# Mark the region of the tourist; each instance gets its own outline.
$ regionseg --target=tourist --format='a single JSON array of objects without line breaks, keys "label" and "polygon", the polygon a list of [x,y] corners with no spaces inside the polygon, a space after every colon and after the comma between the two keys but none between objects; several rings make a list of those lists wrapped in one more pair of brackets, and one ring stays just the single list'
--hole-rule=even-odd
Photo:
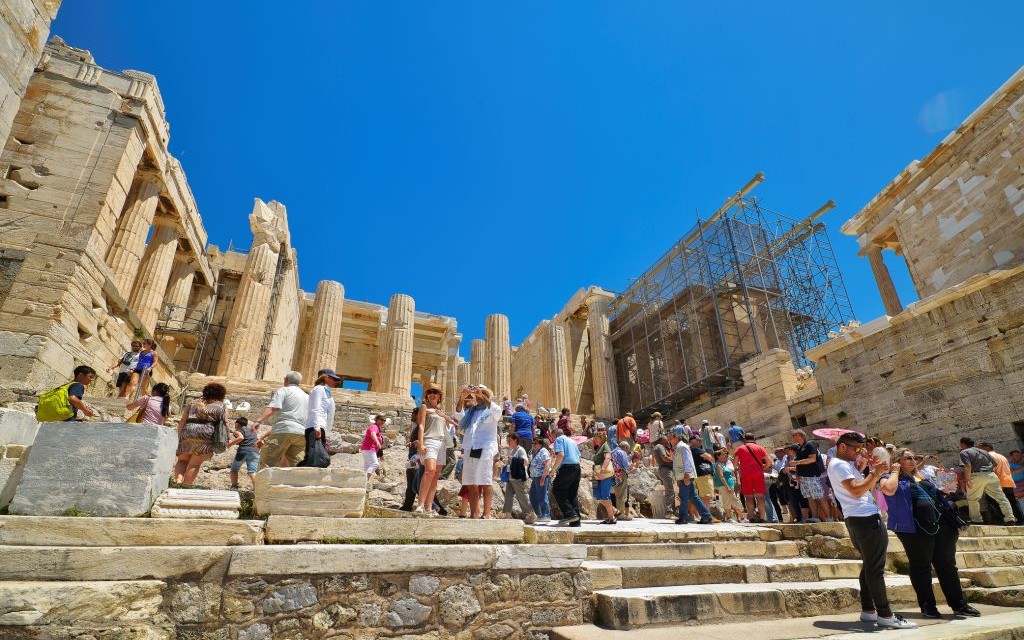
[{"label": "tourist", "polygon": [[595,451],[593,459],[593,495],[600,517],[600,509],[603,507],[607,516],[600,524],[616,524],[617,509],[611,504],[611,492],[615,473],[614,466],[611,456],[611,449],[608,444],[606,433],[595,433],[592,443]]},{"label": "tourist", "polygon": [[[714,485],[713,480],[714,470],[713,466],[715,461],[713,454],[702,449],[700,438],[690,437],[689,446],[696,472],[694,483],[696,493],[710,510],[714,493]],[[718,447],[719,451],[725,447]]]},{"label": "tourist", "polygon": [[783,502],[787,502],[786,492],[788,480],[783,475],[783,471],[786,465],[786,456],[784,448],[779,447],[774,450],[772,466],[769,475],[766,479],[769,505],[772,505],[778,516],[779,522],[783,522]]},{"label": "tourist", "polygon": [[714,425],[712,428],[712,450],[719,448],[727,448],[729,445],[725,434],[723,434],[719,425]]},{"label": "tourist", "polygon": [[532,441],[532,458],[530,464],[530,474],[531,482],[529,490],[529,497],[532,508],[537,517],[537,522],[550,522],[550,504],[548,496],[548,487],[547,478],[551,463],[551,453],[548,447],[548,442],[542,438],[537,438]]},{"label": "tourist", "polygon": [[942,618],[937,608],[932,582],[933,567],[946,601],[957,615],[978,616],[979,612],[968,604],[964,596],[956,563],[956,549],[959,531],[948,515],[956,510],[938,490],[936,486],[919,473],[920,463],[909,449],[903,449],[891,463],[887,473],[882,476],[880,487],[889,508],[888,529],[895,532],[907,555],[910,579],[923,617],[933,619]]},{"label": "tourist", "polygon": [[734,421],[730,421],[730,425],[727,431],[730,442],[730,444],[734,446],[742,442],[745,430]]},{"label": "tourist", "polygon": [[128,397],[133,390],[132,385],[134,378],[134,372],[137,366],[142,345],[141,341],[137,340],[133,340],[130,344],[130,351],[125,352],[115,363],[108,367],[107,371],[112,372],[116,367],[118,370],[118,375],[115,382],[115,387],[119,390],[118,397],[122,398]]},{"label": "tourist", "polygon": [[443,391],[438,387],[430,384],[424,392],[424,400],[419,409],[416,423],[423,424],[423,431],[418,448],[420,463],[423,467],[423,473],[420,479],[418,493],[420,498],[415,512],[426,512],[431,510],[441,469],[446,459],[445,439],[449,431],[449,425],[455,421],[444,412],[441,406],[443,399]]},{"label": "tourist", "polygon": [[741,491],[747,511],[749,521],[755,523],[764,523],[766,519],[766,507],[765,503],[766,487],[764,473],[771,468],[771,464],[765,449],[755,443],[755,437],[748,433],[744,435],[743,443],[735,448],[734,457],[740,468],[740,483]]},{"label": "tourist", "polygon": [[729,522],[742,522],[747,520],[735,491],[735,480],[733,470],[728,466],[729,453],[728,449],[720,449],[714,453],[715,460],[713,481],[718,493],[724,518],[727,518]]},{"label": "tourist", "polygon": [[625,440],[629,442],[631,450],[635,440],[638,427],[636,420],[631,413],[626,413],[617,423],[617,436],[618,440]]},{"label": "tourist", "polygon": [[[705,419],[701,423],[699,434],[703,447],[708,451],[714,451],[715,439],[713,435],[713,431],[709,421]],[[685,438],[684,442],[688,443],[690,438]]]},{"label": "tourist", "polygon": [[655,412],[651,414],[651,419],[647,426],[648,434],[648,443],[645,449],[649,453],[653,451],[653,446],[661,436],[666,433],[662,414],[659,412]]},{"label": "tourist", "polygon": [[588,422],[588,417],[584,415],[579,416],[580,422],[580,434],[590,439],[593,435],[593,431],[592,424]]},{"label": "tourist", "polygon": [[546,477],[554,477],[552,484],[552,492],[561,513],[561,518],[558,523],[561,526],[580,527],[580,515],[578,497],[578,493],[581,476],[580,463],[580,451],[575,442],[568,436],[555,429],[556,437],[553,445],[554,457]]},{"label": "tourist", "polygon": [[442,479],[446,479],[450,477],[457,463],[456,449],[458,442],[457,426],[453,420],[448,425],[445,441],[445,465],[438,476]]},{"label": "tourist", "polygon": [[79,410],[86,417],[94,417],[99,414],[94,408],[84,402],[85,389],[94,382],[97,374],[93,368],[86,365],[80,365],[73,370],[73,377],[72,381],[45,393],[40,396],[36,412],[37,418],[40,422],[59,421],[80,421]]},{"label": "tourist", "polygon": [[799,480],[795,467],[792,463],[796,460],[799,447],[793,443],[785,447],[784,467],[780,475],[780,485],[785,477],[785,491],[788,495],[788,503],[790,514],[790,523],[805,522],[809,517],[809,503],[800,491]]},{"label": "tourist", "polygon": [[691,504],[695,507],[700,517],[698,524],[711,524],[713,520],[711,515],[706,506],[696,492],[694,481],[696,475],[694,461],[689,447],[680,433],[671,433],[669,441],[673,448],[673,476],[678,485],[679,503],[678,519],[674,520],[676,524],[690,524],[688,509]]},{"label": "tourist", "polygon": [[174,470],[174,478],[177,483],[189,486],[193,484],[204,462],[210,460],[215,452],[213,444],[214,431],[220,424],[228,419],[227,410],[223,404],[227,389],[219,383],[209,383],[203,389],[200,398],[190,403],[183,412],[178,428],[179,436],[177,459]]},{"label": "tourist", "polygon": [[[418,486],[419,476],[422,472],[422,467],[419,463],[420,426],[417,422],[419,406],[413,410],[410,422],[410,431],[408,437],[406,472],[406,488],[404,500],[399,510],[412,511],[417,504]],[[457,463],[456,476],[461,480],[461,466]],[[462,487],[466,492],[468,497],[468,488]]]},{"label": "tourist", "polygon": [[836,457],[828,467],[828,477],[845,516],[845,523],[851,542],[862,558],[862,566],[859,576],[861,607],[860,620],[874,623],[883,628],[909,629],[918,627],[890,609],[884,580],[888,536],[882,524],[879,510],[871,494],[871,490],[886,469],[877,469],[873,459],[866,458],[867,476],[862,474],[854,462],[864,453],[865,438],[856,432],[847,432],[838,438]]},{"label": "tourist", "polygon": [[503,396],[501,405],[502,407],[502,416],[511,416],[513,413],[513,403],[509,400],[508,396]]},{"label": "tourist", "polygon": [[[673,456],[669,449],[669,437],[663,434],[657,441],[653,449],[652,458],[656,476],[662,484],[664,490],[665,516],[669,518],[674,518],[675,506],[676,485],[673,472]],[[682,434],[682,427],[676,427],[672,434]]]},{"label": "tourist", "polygon": [[142,341],[142,347],[136,363],[134,373],[138,378],[138,383],[135,391],[143,395],[148,394],[148,388],[152,378],[157,363],[158,357],[156,351],[156,341],[150,338],[147,338]]},{"label": "tourist", "polygon": [[1000,482],[1000,486],[1005,494],[1013,512],[1017,524],[1024,524],[1024,514],[1021,513],[1021,509],[1015,496],[1015,483],[1008,459],[1000,453],[996,452],[991,444],[986,442],[978,443],[978,448],[988,453],[994,462],[994,470]]},{"label": "tourist", "polygon": [[239,470],[244,462],[250,482],[250,487],[254,488],[253,477],[258,470],[259,452],[257,445],[258,436],[256,430],[249,426],[249,420],[243,416],[235,419],[232,433],[228,446],[239,445],[230,467],[231,490],[239,491]]},{"label": "tourist", "polygon": [[521,402],[515,406],[515,410],[512,415],[512,422],[515,432],[520,437],[520,442],[525,449],[531,449],[534,436],[536,422]]},{"label": "tourist", "polygon": [[268,405],[252,424],[256,431],[269,419],[273,418],[270,432],[262,436],[257,442],[260,452],[259,469],[282,466],[294,466],[303,459],[305,452],[305,431],[308,415],[309,395],[299,387],[302,377],[298,371],[290,371],[284,376],[283,386],[274,391]]},{"label": "tourist", "polygon": [[[551,442],[552,440],[550,431],[551,425],[550,421],[545,419],[538,413],[534,415],[535,429],[535,435]],[[529,407],[525,408],[529,413]]]},{"label": "tourist", "polygon": [[[498,440],[499,424],[501,420],[501,408],[491,400],[492,393],[485,385],[470,385],[463,390],[456,405],[456,418],[464,432],[463,445],[463,484],[468,487],[468,492],[472,518],[490,519],[493,496],[493,465],[500,448]],[[480,503],[481,497],[483,502],[482,511]]]},{"label": "tourist", "polygon": [[612,497],[612,503],[619,511],[618,519],[626,521],[632,520],[629,509],[629,479],[631,472],[637,467],[637,461],[631,459],[628,449],[628,443],[620,442],[612,452],[612,460],[615,474],[613,478]]},{"label": "tourist", "polygon": [[1004,524],[1011,524],[1016,522],[1012,508],[1006,495],[1002,490],[999,479],[995,472],[995,461],[987,452],[975,447],[974,439],[964,436],[959,440],[960,450],[959,459],[963,466],[964,479],[971,522],[975,524],[983,524],[981,516],[980,501],[982,495],[986,495],[997,503],[1002,513]]},{"label": "tourist", "polygon": [[526,483],[528,475],[529,458],[525,449],[522,445],[519,436],[515,433],[509,433],[506,438],[507,445],[509,450],[509,479],[505,485],[503,511],[506,516],[511,516],[513,509],[513,500],[517,500],[525,522],[532,525],[537,519],[537,515],[532,507],[526,489]]},{"label": "tourist", "polygon": [[792,438],[797,447],[796,459],[790,462],[790,469],[794,471],[798,477],[801,494],[807,499],[811,516],[806,522],[819,522],[823,520],[832,521],[830,506],[826,497],[825,484],[822,479],[822,474],[826,473],[826,468],[821,458],[816,444],[808,439],[806,434],[803,430],[797,429],[792,432]]},{"label": "tourist", "polygon": [[306,425],[306,430],[314,428],[316,438],[326,438],[326,433],[333,429],[333,422],[336,409],[336,404],[330,391],[341,384],[341,378],[332,369],[325,369],[319,373],[315,384],[309,395]]},{"label": "tourist", "polygon": [[386,423],[386,416],[379,414],[374,416],[373,421],[366,427],[360,449],[364,471],[368,477],[380,472],[380,460],[383,449],[383,437],[382,430]]},{"label": "tourist", "polygon": [[1018,503],[1019,508],[1024,512],[1024,453],[1018,450],[1010,451],[1009,458],[1009,463],[1013,480],[1015,484],[1014,495]]},{"label": "tourist", "polygon": [[563,408],[560,413],[560,417],[557,421],[556,426],[563,434],[569,437],[573,437],[573,432],[571,422],[571,411],[567,408]]},{"label": "tourist", "polygon": [[[617,446],[618,438],[618,424],[614,421],[610,421],[604,429],[606,434],[607,440],[612,446]],[[602,422],[597,424],[603,424]]]},{"label": "tourist", "polygon": [[142,414],[136,422],[163,426],[170,413],[170,387],[165,383],[158,383],[153,386],[151,396],[143,396],[126,406],[126,410],[136,409]]},{"label": "tourist", "polygon": [[522,403],[525,407],[528,412],[532,409],[530,400],[527,393],[523,393],[521,399],[520,399]]}]

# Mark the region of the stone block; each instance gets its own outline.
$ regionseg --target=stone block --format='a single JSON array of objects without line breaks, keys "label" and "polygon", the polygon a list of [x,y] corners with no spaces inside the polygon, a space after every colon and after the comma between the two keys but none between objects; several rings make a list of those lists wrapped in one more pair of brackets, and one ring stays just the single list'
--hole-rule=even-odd
[{"label": "stone block", "polygon": [[32,446],[39,429],[39,424],[31,414],[7,408],[0,408],[0,444],[7,445],[17,445]]},{"label": "stone block", "polygon": [[101,516],[141,516],[146,514],[161,491],[166,488],[175,459],[177,432],[173,428],[144,424],[102,423],[71,423],[48,423],[41,425],[10,508],[10,513],[26,515],[58,515],[73,510]]},{"label": "stone block", "polygon": [[240,497],[238,491],[217,490],[179,489],[168,488],[158,497],[152,509],[151,516],[157,518],[238,519],[241,506]]},{"label": "stone block", "polygon": [[340,518],[276,515],[271,515],[267,521],[267,539],[272,543],[331,540],[378,542],[411,540],[420,543],[450,543],[461,542],[484,543],[522,543],[524,536],[524,526],[520,520],[451,520],[408,517],[402,520],[387,518]]},{"label": "stone block", "polygon": [[201,580],[205,578],[218,581],[226,572],[232,549],[224,547],[191,547],[175,546],[153,547],[104,547],[92,548],[74,547],[0,546],[0,581],[22,579],[28,575],[37,580],[66,581],[179,579],[186,578]]},{"label": "stone block", "polygon": [[259,521],[217,521],[213,520],[65,517],[31,516],[0,516],[0,545],[37,546],[112,547],[139,546],[223,546],[235,544],[248,545],[261,544],[263,540],[263,523]]},{"label": "stone block", "polygon": [[396,554],[393,547],[385,545],[360,545],[278,545],[239,547],[234,550],[228,572],[231,577],[252,576],[281,576],[380,573],[425,572],[483,570],[492,568],[496,552],[490,545],[409,545],[403,548],[403,554]]},{"label": "stone block", "polygon": [[267,468],[254,475],[255,509],[261,515],[281,515],[339,517],[362,517],[366,499],[366,474],[358,470],[339,468]]},{"label": "stone block", "polygon": [[0,582],[0,627],[35,625],[88,625],[92,623],[109,623],[112,619],[122,623],[134,621],[157,622],[160,617],[161,593],[165,583],[154,580],[136,581],[82,582]]}]

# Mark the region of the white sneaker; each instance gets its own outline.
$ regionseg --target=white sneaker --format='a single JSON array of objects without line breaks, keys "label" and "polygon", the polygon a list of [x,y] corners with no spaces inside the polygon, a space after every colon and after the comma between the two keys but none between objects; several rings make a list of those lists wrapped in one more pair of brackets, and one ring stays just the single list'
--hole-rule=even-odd
[{"label": "white sneaker", "polygon": [[424,513],[425,511],[422,505],[417,505],[413,512],[414,513]]},{"label": "white sneaker", "polygon": [[860,620],[866,622],[875,622],[879,619],[877,613],[869,613],[861,610],[860,616]]},{"label": "white sneaker", "polygon": [[907,620],[898,614],[893,613],[891,617],[887,618],[878,618],[876,623],[879,627],[897,629],[914,629],[918,627],[917,624]]}]

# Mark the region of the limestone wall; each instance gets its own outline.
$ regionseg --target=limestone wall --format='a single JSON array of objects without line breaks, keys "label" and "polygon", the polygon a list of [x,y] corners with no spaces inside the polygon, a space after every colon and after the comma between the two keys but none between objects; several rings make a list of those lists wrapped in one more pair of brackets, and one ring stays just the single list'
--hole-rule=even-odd
[{"label": "limestone wall", "polygon": [[51,22],[56,15],[62,0],[5,0],[0,6],[0,48],[3,52],[0,56],[0,148],[6,143],[16,114],[36,64],[39,60],[49,32]]},{"label": "limestone wall", "polygon": [[1024,299],[1024,266],[974,277],[953,288],[917,302],[892,319],[883,318],[808,351],[808,356],[817,362],[815,376],[823,392],[823,416],[830,422],[910,445],[921,452],[950,454],[956,450],[958,437],[965,435],[990,442],[1001,452],[1020,447],[1024,433]]}]

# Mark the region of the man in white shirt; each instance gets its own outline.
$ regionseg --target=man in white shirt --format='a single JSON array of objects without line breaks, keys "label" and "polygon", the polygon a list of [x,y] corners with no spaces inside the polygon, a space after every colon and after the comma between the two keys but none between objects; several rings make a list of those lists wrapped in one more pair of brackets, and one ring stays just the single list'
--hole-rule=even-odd
[{"label": "man in white shirt", "polygon": [[908,621],[890,609],[884,578],[888,535],[871,492],[886,469],[876,468],[874,458],[867,458],[868,476],[864,476],[854,463],[866,450],[864,437],[855,432],[849,432],[838,438],[836,456],[828,467],[828,475],[836,498],[841,504],[851,541],[862,557],[862,568],[860,573],[861,621],[874,621],[879,627],[901,629],[917,628],[916,624]]},{"label": "man in white shirt", "polygon": [[[491,401],[492,392],[485,385],[470,385],[463,390],[457,403],[455,416],[463,432],[463,462],[462,483],[468,490],[472,518],[491,518],[491,507],[493,499],[493,470],[494,460],[499,452],[498,432],[502,417],[502,409],[498,404]],[[481,495],[483,499],[483,507],[481,512],[480,501]]]},{"label": "man in white shirt", "polygon": [[282,459],[289,466],[294,466],[304,457],[305,447],[304,434],[308,411],[308,395],[299,386],[302,376],[298,371],[292,371],[284,376],[284,386],[275,391],[268,406],[251,426],[258,434],[260,426],[273,417],[271,432],[258,439],[257,444],[261,446],[259,468],[261,470],[269,466],[281,466]]}]

